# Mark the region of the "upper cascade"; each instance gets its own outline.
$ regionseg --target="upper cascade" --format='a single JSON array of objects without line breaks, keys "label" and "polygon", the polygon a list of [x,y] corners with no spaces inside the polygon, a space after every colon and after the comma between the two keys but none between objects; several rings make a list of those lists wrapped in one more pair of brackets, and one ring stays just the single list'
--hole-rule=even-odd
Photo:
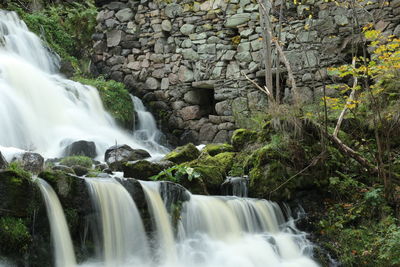
[{"label": "upper cascade", "polygon": [[96,89],[64,78],[57,74],[59,59],[45,47],[39,38],[28,30],[24,22],[13,12],[0,11],[0,130],[0,147],[11,147],[38,152],[47,157],[57,157],[62,156],[66,146],[75,141],[84,140],[95,142],[98,157],[104,155],[105,150],[116,143],[121,144],[127,144],[133,147],[148,150],[153,157],[165,153],[166,149],[154,142],[150,146],[118,126],[112,117],[106,112]]}]

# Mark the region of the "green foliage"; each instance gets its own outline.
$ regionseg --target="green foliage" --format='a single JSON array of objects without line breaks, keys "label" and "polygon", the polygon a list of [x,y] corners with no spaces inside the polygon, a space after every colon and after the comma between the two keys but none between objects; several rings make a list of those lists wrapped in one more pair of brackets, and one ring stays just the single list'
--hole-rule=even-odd
[{"label": "green foliage", "polygon": [[28,179],[33,175],[31,173],[23,169],[20,163],[21,162],[15,161],[8,164],[7,170],[9,170],[14,171],[18,176]]},{"label": "green foliage", "polygon": [[60,162],[60,164],[70,167],[75,166],[80,166],[85,167],[90,169],[92,167],[93,163],[92,159],[88,157],[84,156],[70,156],[63,158]]},{"label": "green foliage", "polygon": [[63,59],[70,61],[76,70],[78,71],[79,66],[77,58],[90,55],[82,51],[90,51],[92,45],[91,40],[91,35],[93,34],[96,23],[96,19],[97,11],[92,0],[89,0],[82,3],[75,2],[71,4],[50,4],[44,9],[31,13],[26,11],[21,4],[15,2],[8,4],[7,9],[16,11],[20,17],[25,22],[29,29],[41,37],[43,41]]},{"label": "green foliage", "polygon": [[129,93],[123,84],[115,81],[111,80],[106,81],[103,77],[99,77],[95,79],[90,79],[82,77],[74,77],[74,80],[97,88],[105,108],[121,125],[127,128],[131,129],[133,126],[133,110],[134,108]]},{"label": "green foliage", "polygon": [[15,253],[22,253],[26,252],[28,248],[31,241],[31,236],[28,229],[23,220],[18,218],[12,217],[0,217],[0,249],[4,254]]},{"label": "green foliage", "polygon": [[226,152],[233,152],[233,146],[229,144],[207,144],[203,150],[203,152],[205,152],[212,156],[214,156],[221,153]]},{"label": "green foliage", "polygon": [[171,181],[176,183],[180,183],[184,179],[191,181],[194,179],[196,179],[200,178],[200,173],[196,171],[192,168],[187,166],[177,165],[162,171],[157,175],[150,177],[150,179],[155,181],[164,180]]}]

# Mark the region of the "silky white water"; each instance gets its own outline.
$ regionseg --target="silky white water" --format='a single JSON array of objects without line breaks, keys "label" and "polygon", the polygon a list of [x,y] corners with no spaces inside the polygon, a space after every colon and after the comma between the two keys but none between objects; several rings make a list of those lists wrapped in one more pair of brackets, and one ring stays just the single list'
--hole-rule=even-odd
[{"label": "silky white water", "polygon": [[76,265],[76,261],[71,238],[65,217],[62,207],[56,194],[50,185],[42,179],[38,178],[36,180],[41,192],[46,206],[47,214],[48,219],[50,224],[52,241],[54,249],[55,266],[59,267],[74,266]]},{"label": "silky white water", "polygon": [[56,73],[58,61],[34,34],[29,32],[25,24],[20,20],[14,12],[8,12],[0,11],[0,65],[0,146],[17,148],[37,152],[46,157],[58,157],[62,155],[66,146],[75,141],[84,140],[95,142],[98,158],[102,160],[105,150],[116,143],[121,144],[127,144],[135,148],[147,149],[153,157],[167,150],[161,146],[156,144],[147,145],[127,131],[121,129],[105,110],[96,89],[64,78]]},{"label": "silky white water", "polygon": [[86,181],[92,201],[97,211],[97,221],[99,224],[101,235],[102,244],[98,244],[102,247],[101,266],[105,266],[110,267],[128,265],[133,266],[139,262],[149,262],[149,249],[142,221],[136,206],[132,198],[128,192],[120,183],[113,179],[87,178]]}]

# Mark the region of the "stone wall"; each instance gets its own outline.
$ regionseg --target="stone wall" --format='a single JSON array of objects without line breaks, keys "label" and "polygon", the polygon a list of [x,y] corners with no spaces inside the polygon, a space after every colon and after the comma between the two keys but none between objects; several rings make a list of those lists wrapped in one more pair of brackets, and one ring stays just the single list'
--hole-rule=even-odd
[{"label": "stone wall", "polygon": [[[255,0],[208,0],[203,2],[181,1],[175,4],[168,1],[126,0],[104,4],[97,18],[93,60],[95,72],[106,75],[115,80],[124,82],[133,93],[143,98],[144,102],[163,123],[163,128],[171,133],[182,143],[188,142],[203,143],[228,141],[234,129],[241,127],[251,127],[257,123],[265,113],[267,102],[265,96],[247,81],[242,73],[262,84],[264,73],[262,65],[262,53],[263,45],[259,20],[258,5]],[[400,1],[366,1],[353,10],[322,1],[308,0],[297,6],[291,1],[284,1],[282,28],[280,39],[293,69],[302,96],[305,101],[313,101],[320,98],[323,84],[330,82],[326,73],[326,67],[350,61],[349,56],[360,43],[359,31],[354,30],[355,21],[362,25],[374,21],[377,28],[387,33],[399,35],[400,29],[399,25]],[[280,65],[281,73],[282,101],[291,101],[290,87],[282,64]],[[277,28],[280,7],[282,0],[275,0],[272,9],[273,26]]]}]

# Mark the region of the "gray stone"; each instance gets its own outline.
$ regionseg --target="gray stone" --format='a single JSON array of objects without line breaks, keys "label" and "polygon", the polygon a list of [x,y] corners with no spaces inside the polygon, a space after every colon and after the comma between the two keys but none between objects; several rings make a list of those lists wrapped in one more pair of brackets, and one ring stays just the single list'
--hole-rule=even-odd
[{"label": "gray stone", "polygon": [[114,47],[119,45],[121,41],[122,36],[122,32],[119,30],[112,30],[108,32],[107,33],[107,46],[110,47]]},{"label": "gray stone", "polygon": [[157,33],[161,32],[162,30],[161,24],[152,24],[151,26],[154,32]]},{"label": "gray stone", "polygon": [[17,162],[20,164],[21,168],[34,174],[37,174],[44,170],[44,159],[40,154],[31,152],[25,152],[16,155],[12,158],[11,162]]},{"label": "gray stone", "polygon": [[170,21],[171,20],[163,20],[161,24],[161,27],[163,31],[170,32],[172,29],[172,25]]},{"label": "gray stone", "polygon": [[210,100],[208,96],[208,94],[206,94],[204,89],[198,89],[196,90],[192,90],[188,92],[184,95],[184,99],[187,103],[197,105],[207,104]]},{"label": "gray stone", "polygon": [[133,13],[131,9],[130,8],[126,8],[117,12],[115,15],[119,21],[124,22],[130,21],[133,17]]},{"label": "gray stone", "polygon": [[104,21],[113,17],[115,13],[114,11],[109,11],[103,10],[99,12],[96,18],[96,21],[100,23]]},{"label": "gray stone", "polygon": [[177,4],[169,4],[164,8],[164,12],[166,16],[170,18],[174,18],[181,15],[183,12],[181,5]]},{"label": "gray stone", "polygon": [[221,59],[227,61],[229,61],[233,60],[234,57],[236,53],[236,51],[232,50],[227,50],[224,55],[223,55]]},{"label": "gray stone", "polygon": [[212,78],[216,79],[214,78],[221,78],[223,67],[214,67],[213,71],[212,72],[212,76],[211,74]]},{"label": "gray stone", "polygon": [[236,14],[228,18],[225,23],[225,27],[230,28],[234,28],[239,25],[248,22],[251,18],[251,14],[247,13],[244,13],[240,14]]},{"label": "gray stone", "polygon": [[227,65],[226,79],[227,78],[231,78],[235,79],[240,78],[241,74],[240,73],[240,69],[238,63],[234,61]]},{"label": "gray stone", "polygon": [[193,33],[195,29],[195,26],[191,24],[184,24],[182,27],[181,25],[180,32],[185,35],[189,35]]},{"label": "gray stone", "polygon": [[155,43],[154,48],[154,52],[157,54],[162,54],[164,53],[164,49],[165,41],[162,39],[158,39]]},{"label": "gray stone", "polygon": [[196,105],[192,106],[190,106],[182,108],[178,113],[182,118],[185,121],[196,119],[200,119],[201,117],[200,107]]},{"label": "gray stone", "polygon": [[121,56],[112,56],[111,58],[107,60],[107,62],[109,65],[113,65],[122,64],[125,62],[125,57]]},{"label": "gray stone", "polygon": [[172,101],[171,106],[173,110],[180,110],[187,104],[183,101],[176,101],[174,102],[173,103]]},{"label": "gray stone", "polygon": [[134,70],[140,70],[141,68],[141,62],[137,61],[133,61],[135,62],[130,62],[127,64],[127,68]]},{"label": "gray stone", "polygon": [[301,80],[304,82],[308,82],[311,81],[313,77],[312,77],[311,73],[304,73],[302,78],[301,76]]},{"label": "gray stone", "polygon": [[96,151],[96,146],[94,142],[84,140],[80,140],[72,143],[65,148],[64,153],[65,156],[84,156],[92,158],[95,158],[97,154]]},{"label": "gray stone", "polygon": [[251,12],[249,13],[253,12],[257,12],[255,11],[259,10],[259,5],[257,4],[251,4],[247,5],[244,9],[245,12]]},{"label": "gray stone", "polygon": [[180,81],[183,82],[189,82],[193,81],[194,77],[194,75],[193,71],[192,71],[185,66],[181,66],[179,69],[178,76]]},{"label": "gray stone", "polygon": [[202,44],[204,45],[199,45],[198,48],[198,53],[201,54],[215,54],[216,52],[216,48],[215,44]]},{"label": "gray stone", "polygon": [[253,61],[253,60],[252,56],[250,52],[239,52],[241,53],[237,53],[235,57],[238,61],[245,62],[249,62]]},{"label": "gray stone", "polygon": [[304,54],[303,52],[303,57],[304,65],[307,67],[314,67],[318,64],[318,60],[317,56],[319,54],[315,51],[308,51]]},{"label": "gray stone", "polygon": [[263,48],[263,44],[262,40],[258,39],[255,40],[251,42],[251,46],[253,51],[257,51]]},{"label": "gray stone", "polygon": [[393,32],[393,35],[397,36],[395,37],[400,37],[400,25],[397,25]]},{"label": "gray stone", "polygon": [[200,40],[204,41],[204,43],[206,42],[207,34],[204,32],[200,33],[193,33],[189,35],[189,37],[192,41],[196,40]]},{"label": "gray stone", "polygon": [[216,80],[204,80],[202,81],[198,81],[192,82],[192,87],[196,88],[205,89],[213,89],[216,83]]},{"label": "gray stone", "polygon": [[148,77],[145,82],[145,89],[151,90],[155,90],[159,88],[160,86],[160,84],[158,80],[152,77]]},{"label": "gray stone", "polygon": [[218,131],[217,126],[209,123],[202,126],[199,132],[199,139],[200,141],[204,141],[211,142],[214,138],[216,134]]},{"label": "gray stone", "polygon": [[215,36],[212,36],[208,38],[207,41],[208,44],[216,44],[221,43],[221,39]]},{"label": "gray stone", "polygon": [[182,42],[181,47],[184,48],[191,48],[193,44],[191,40],[190,39],[186,39]]},{"label": "gray stone", "polygon": [[161,81],[161,90],[165,90],[169,88],[169,79],[167,78],[163,78]]},{"label": "gray stone", "polygon": [[198,53],[191,48],[187,48],[189,49],[183,49],[182,52],[183,58],[189,60],[195,61],[199,59],[199,57]]},{"label": "gray stone", "polygon": [[215,108],[217,114],[221,116],[230,116],[232,115],[231,102],[227,100],[223,101],[216,103]]},{"label": "gray stone", "polygon": [[153,71],[151,75],[152,77],[160,79],[164,78],[165,73],[164,69],[157,69]]},{"label": "gray stone", "polygon": [[107,8],[111,10],[119,10],[123,9],[127,7],[125,3],[124,5],[124,3],[115,1],[116,2],[112,2],[106,5]]},{"label": "gray stone", "polygon": [[339,25],[340,26],[344,26],[349,24],[349,20],[348,20],[347,16],[343,15],[335,15],[334,17],[335,23]]},{"label": "gray stone", "polygon": [[251,35],[254,31],[254,30],[253,28],[249,28],[249,29],[244,30],[240,32],[240,36],[244,38],[246,38]]},{"label": "gray stone", "polygon": [[314,41],[318,40],[318,35],[317,31],[307,31],[303,32],[300,32],[298,36],[299,41],[302,42],[316,42]]},{"label": "gray stone", "polygon": [[250,51],[251,44],[249,43],[251,42],[242,42],[238,45],[237,50],[239,52],[246,52]]},{"label": "gray stone", "polygon": [[105,22],[106,27],[110,29],[111,28],[113,28],[117,25],[119,25],[119,22],[117,20],[113,19],[107,19]]},{"label": "gray stone", "polygon": [[218,132],[215,136],[212,142],[215,143],[228,143],[230,141],[229,134],[227,130],[222,130]]}]

